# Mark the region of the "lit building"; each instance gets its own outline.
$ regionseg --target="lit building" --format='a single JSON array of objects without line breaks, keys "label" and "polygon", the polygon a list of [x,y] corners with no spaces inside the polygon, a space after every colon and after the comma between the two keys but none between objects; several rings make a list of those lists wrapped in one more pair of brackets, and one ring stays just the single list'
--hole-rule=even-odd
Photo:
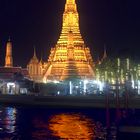
[{"label": "lit building", "polygon": [[[47,63],[42,64],[42,79],[44,82],[58,80],[56,81],[60,81],[72,79],[92,79],[95,77],[94,70],[94,65],[93,60],[88,47],[86,46],[80,33],[79,24],[79,16],[77,10],[77,6],[75,2],[75,0],[66,0],[65,8],[63,16],[62,31],[59,39],[55,47],[51,49],[50,55]],[[39,67],[37,69],[40,69],[40,66],[37,64],[39,63],[36,57],[33,57],[34,63],[31,61],[29,62],[32,62],[28,64],[28,69],[31,77],[36,81],[39,81],[35,79],[40,79],[40,73],[35,72],[36,70],[35,66]]]},{"label": "lit building", "polygon": [[[14,67],[13,64],[12,49],[12,43],[9,38],[9,40],[6,44],[6,52],[5,61],[5,65],[4,67],[0,67],[0,92],[2,92],[4,94],[18,94],[20,91],[21,86],[19,86],[19,84],[16,80],[17,77],[21,76],[29,78],[28,70],[26,69],[24,69],[20,67]],[[21,78],[20,80],[22,80]]]},{"label": "lit building", "polygon": [[140,68],[139,64],[134,63],[133,61],[128,58],[124,59],[117,58],[111,59],[106,58],[101,64],[96,65],[96,80],[100,81],[104,83],[106,83],[106,82],[111,85],[115,87],[116,86],[120,87],[118,88],[120,89],[124,89],[128,88],[129,90],[132,89],[136,89],[136,90],[140,89],[139,85],[140,77]]},{"label": "lit building", "polygon": [[5,63],[5,67],[13,67],[13,63],[12,50],[12,44],[10,40],[10,37],[9,39],[6,46],[6,50]]},{"label": "lit building", "polygon": [[28,71],[31,79],[34,81],[39,82],[41,82],[43,77],[42,66],[42,61],[39,61],[36,55],[36,51],[34,47],[34,52],[33,56],[27,66]]}]

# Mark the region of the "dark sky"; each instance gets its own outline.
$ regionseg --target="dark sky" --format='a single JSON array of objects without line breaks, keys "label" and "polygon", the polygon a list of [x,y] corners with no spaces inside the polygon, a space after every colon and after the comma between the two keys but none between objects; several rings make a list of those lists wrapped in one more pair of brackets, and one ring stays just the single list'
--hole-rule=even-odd
[{"label": "dark sky", "polygon": [[[13,43],[13,48],[14,66],[21,66],[25,67],[28,62],[33,54],[33,46],[36,46],[37,54],[40,59],[41,52],[44,60],[47,60],[51,48],[55,45],[58,38],[61,30],[62,16],[64,9],[65,0],[0,0],[0,65],[4,65],[5,49],[5,44],[10,35]],[[139,0],[77,0],[79,15],[80,13],[80,25],[81,33],[84,39],[87,46],[91,48],[91,52],[95,59],[99,55],[101,58],[102,54],[104,45],[105,43],[109,57],[120,56],[130,56],[135,59],[140,60],[140,8],[140,4]]]}]

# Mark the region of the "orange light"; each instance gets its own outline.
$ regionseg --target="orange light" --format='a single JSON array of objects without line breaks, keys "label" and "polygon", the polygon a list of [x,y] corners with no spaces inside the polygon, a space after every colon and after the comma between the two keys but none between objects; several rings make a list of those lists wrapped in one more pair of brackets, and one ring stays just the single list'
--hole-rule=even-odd
[{"label": "orange light", "polygon": [[95,129],[93,122],[91,122],[91,120],[81,115],[73,114],[62,114],[54,116],[50,119],[49,128],[52,132],[54,136],[59,137],[61,139],[68,139],[68,140],[72,139],[79,140],[83,139],[88,140],[92,140],[90,139],[94,140],[94,135],[95,137],[94,131],[94,127]]},{"label": "orange light", "polygon": [[77,6],[75,0],[66,0],[65,8],[63,16],[62,30],[58,42],[57,40],[57,45],[52,50],[51,48],[51,53],[49,57],[47,69],[45,70],[44,77],[47,81],[51,80],[55,80],[62,81],[67,79],[71,79],[71,77],[83,79],[84,78],[88,79],[89,78],[94,78],[94,70],[93,68],[94,66],[91,54],[90,53],[88,46],[87,48],[86,46],[81,35],[79,25],[79,15],[77,10]]}]

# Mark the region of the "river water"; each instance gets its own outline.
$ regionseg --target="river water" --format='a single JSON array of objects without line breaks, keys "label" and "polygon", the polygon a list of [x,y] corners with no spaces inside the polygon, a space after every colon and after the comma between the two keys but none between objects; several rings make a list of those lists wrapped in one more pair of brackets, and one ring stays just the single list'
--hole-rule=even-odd
[{"label": "river water", "polygon": [[[60,109],[48,108],[26,107],[10,107],[0,106],[0,140],[101,140],[105,139],[112,140],[132,140],[136,140],[136,139],[140,140],[139,134],[121,133],[117,130],[120,126],[125,124],[129,125],[132,124],[131,119],[139,126],[139,110],[133,110],[129,111],[129,116],[128,118],[125,111],[121,109],[118,116],[118,110],[92,109]],[[107,129],[107,125],[109,128],[111,129]],[[121,120],[120,118],[121,115]]]}]

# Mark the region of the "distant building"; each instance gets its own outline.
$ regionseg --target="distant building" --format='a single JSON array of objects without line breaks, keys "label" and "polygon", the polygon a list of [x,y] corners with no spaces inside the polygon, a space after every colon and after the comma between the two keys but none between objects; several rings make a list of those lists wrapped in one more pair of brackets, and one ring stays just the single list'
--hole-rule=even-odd
[{"label": "distant building", "polygon": [[6,46],[6,50],[5,63],[5,67],[13,67],[13,63],[12,50],[12,42],[10,41],[10,37],[9,39]]},{"label": "distant building", "polygon": [[42,61],[39,61],[36,55],[36,51],[34,47],[34,52],[33,56],[29,62],[27,66],[28,71],[31,79],[34,81],[38,82],[42,82],[43,76],[43,72],[42,68],[43,66]]},{"label": "distant building", "polygon": [[16,74],[20,74],[25,78],[29,78],[28,70],[26,69],[24,69],[20,67],[14,67],[13,64],[12,49],[12,42],[9,40],[11,39],[9,39],[6,45],[6,50],[5,63],[4,67],[0,67],[0,91],[5,94],[9,93],[14,94],[19,93],[21,87],[20,87],[18,82],[15,80],[15,76]]}]

